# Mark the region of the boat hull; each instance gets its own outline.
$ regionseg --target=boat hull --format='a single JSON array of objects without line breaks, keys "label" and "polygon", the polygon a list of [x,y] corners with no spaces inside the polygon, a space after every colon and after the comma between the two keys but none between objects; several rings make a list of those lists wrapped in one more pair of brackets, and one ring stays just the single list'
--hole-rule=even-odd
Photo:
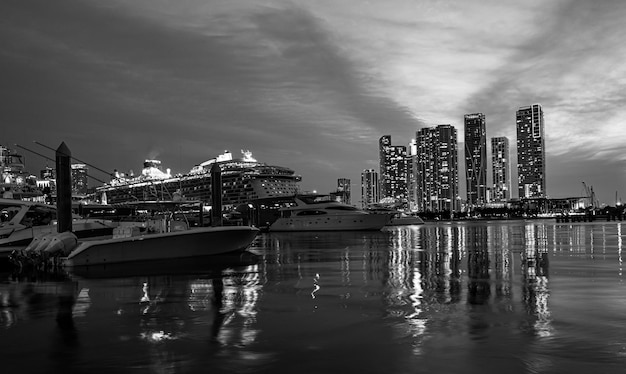
[{"label": "boat hull", "polygon": [[[53,224],[48,225],[36,226],[29,228],[25,228],[14,232],[7,238],[0,239],[0,268],[9,264],[9,256],[16,250],[21,250],[25,248],[32,242],[34,238],[56,233],[57,231],[57,226]],[[115,224],[106,221],[96,220],[81,220],[73,222],[73,233],[80,239],[112,235]]]},{"label": "boat hull", "polygon": [[358,215],[327,215],[285,218],[278,218],[269,228],[269,232],[294,231],[340,231],[381,230],[389,221],[389,216],[370,214],[360,214]]},{"label": "boat hull", "polygon": [[389,226],[400,226],[415,225],[419,225],[424,224],[424,222],[421,218],[417,217],[395,217],[391,219],[391,221],[386,225]]},{"label": "boat hull", "polygon": [[173,259],[213,255],[245,250],[251,243],[258,232],[257,228],[245,226],[234,226],[232,227],[214,227],[200,228],[176,232],[119,238],[105,239],[81,242],[63,261],[64,266],[68,267],[85,266],[97,264],[122,263],[137,261]]}]

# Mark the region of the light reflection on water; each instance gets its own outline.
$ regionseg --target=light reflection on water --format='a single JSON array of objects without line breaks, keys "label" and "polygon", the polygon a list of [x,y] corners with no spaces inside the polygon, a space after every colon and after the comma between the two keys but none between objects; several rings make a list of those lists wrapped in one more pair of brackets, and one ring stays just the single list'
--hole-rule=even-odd
[{"label": "light reflection on water", "polygon": [[439,370],[443,372],[578,373],[598,370],[608,373],[621,373],[626,362],[626,291],[623,280],[623,231],[621,222],[559,224],[548,221],[442,223],[393,228],[379,232],[307,233],[276,233],[259,235],[250,251],[257,256],[234,257],[224,261],[184,262],[156,266],[91,269],[85,273],[53,278],[4,277],[8,280],[0,285],[0,351],[7,355],[6,367],[36,372],[83,371],[196,372],[210,367],[212,372],[339,372],[343,371],[412,373]]}]

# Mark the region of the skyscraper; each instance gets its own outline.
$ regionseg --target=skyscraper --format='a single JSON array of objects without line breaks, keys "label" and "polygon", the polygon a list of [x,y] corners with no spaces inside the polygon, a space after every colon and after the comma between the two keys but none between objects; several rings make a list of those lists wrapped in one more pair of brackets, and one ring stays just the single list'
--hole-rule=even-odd
[{"label": "skyscraper", "polygon": [[533,104],[532,106],[520,107],[516,113],[517,137],[518,181],[518,192],[520,198],[546,197],[545,170],[544,120],[542,107],[538,104]]},{"label": "skyscraper", "polygon": [[71,164],[72,186],[72,192],[79,194],[86,194],[88,189],[88,167],[84,164]]},{"label": "skyscraper", "polygon": [[509,141],[508,137],[495,137],[491,139],[492,155],[492,164],[493,192],[492,200],[495,202],[504,202],[510,199],[510,174]]},{"label": "skyscraper", "polygon": [[433,128],[422,128],[416,132],[416,146],[417,150],[415,170],[416,182],[417,209],[421,211],[432,211],[437,212],[458,210],[458,166],[457,143],[457,131],[452,125],[439,125]]},{"label": "skyscraper", "polygon": [[408,145],[407,150],[406,164],[407,168],[407,198],[409,207],[411,211],[417,210],[417,166],[417,144],[415,139],[411,139]]},{"label": "skyscraper", "polygon": [[481,205],[486,203],[487,174],[487,151],[485,115],[481,113],[467,114],[464,117],[464,130],[466,178],[467,196],[467,203],[471,206]]},{"label": "skyscraper", "polygon": [[393,146],[391,143],[391,135],[384,135],[379,139],[380,185],[380,192],[381,198],[393,198],[399,200],[405,200],[407,195],[406,150],[406,146]]},{"label": "skyscraper", "polygon": [[366,207],[368,204],[372,204],[376,203],[380,200],[379,187],[379,182],[378,173],[373,169],[367,169],[362,171],[361,178],[362,207]]}]

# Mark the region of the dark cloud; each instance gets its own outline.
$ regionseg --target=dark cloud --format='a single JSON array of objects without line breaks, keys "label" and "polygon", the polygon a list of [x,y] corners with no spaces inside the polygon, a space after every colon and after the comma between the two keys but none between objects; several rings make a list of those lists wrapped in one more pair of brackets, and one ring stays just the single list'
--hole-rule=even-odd
[{"label": "dark cloud", "polygon": [[[433,51],[407,48],[405,42],[425,38],[426,46],[436,46],[439,39],[444,58],[485,54],[494,47],[512,52],[501,68],[490,71],[484,87],[467,99],[464,107],[455,107],[454,118],[462,119],[462,113],[486,112],[489,136],[509,135],[514,145],[514,113],[518,106],[541,102],[548,116],[560,114],[547,124],[548,138],[552,145],[548,166],[553,168],[563,160],[590,155],[605,160],[618,152],[609,150],[615,143],[603,143],[604,153],[585,145],[572,154],[554,144],[564,135],[573,142],[580,140],[565,129],[597,128],[598,136],[604,128],[595,122],[614,122],[621,111],[615,109],[625,98],[622,70],[610,68],[620,55],[606,51],[623,51],[622,8],[619,3],[572,1],[526,25],[536,35],[529,40],[489,38],[488,32],[472,34],[472,43],[458,43],[459,28],[452,24],[459,14],[447,19],[448,26],[438,30],[439,22],[413,21],[380,12],[349,21],[358,25],[349,31],[329,9],[323,9],[316,3],[270,2],[274,5],[241,1],[207,3],[202,1],[160,2],[19,1],[7,0],[0,3],[0,68],[3,72],[0,144],[27,144],[36,139],[54,146],[64,140],[77,156],[105,168],[138,169],[144,157],[160,157],[166,166],[182,171],[225,150],[251,149],[258,159],[292,167],[304,176],[304,188],[330,189],[339,176],[358,180],[362,170],[376,165],[378,137],[391,133],[394,143],[405,145],[423,123],[418,118],[421,104],[431,116],[441,108],[433,108],[429,84],[447,79],[443,92],[453,92],[462,78],[455,78],[462,70],[463,62],[439,61],[428,56]],[[365,31],[372,44],[349,44],[363,37],[346,38],[344,33]],[[397,68],[390,82],[385,80],[386,68]],[[419,64],[439,64],[422,71]],[[445,96],[434,100],[448,106]],[[342,12],[352,11],[351,6],[342,6]],[[427,19],[445,16],[434,12]],[[606,71],[594,72],[593,66],[599,66]],[[451,118],[450,113],[441,113],[441,118]],[[571,92],[577,100],[566,99]]]}]

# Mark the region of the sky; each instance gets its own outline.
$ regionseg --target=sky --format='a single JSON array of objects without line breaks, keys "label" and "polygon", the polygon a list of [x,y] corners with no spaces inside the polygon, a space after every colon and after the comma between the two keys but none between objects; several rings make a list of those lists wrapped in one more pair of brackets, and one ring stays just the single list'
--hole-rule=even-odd
[{"label": "sky", "polygon": [[[235,156],[243,149],[250,150],[260,162],[289,167],[302,177],[302,190],[335,191],[338,178],[351,178],[354,204],[360,200],[360,176],[363,169],[378,168],[378,138],[391,134],[393,145],[407,145],[419,128],[447,124],[456,126],[463,151],[463,114],[482,112],[486,115],[487,137],[507,136],[512,144],[513,182],[516,186],[515,111],[522,106],[541,103],[545,117],[547,195],[551,197],[584,196],[582,181],[593,188],[600,201],[613,206],[616,197],[626,200],[626,6],[623,0],[457,0],[132,0],[3,0],[0,4],[0,144],[14,148],[14,143],[52,158],[55,154],[34,141],[56,148],[64,141],[76,158],[104,170],[140,171],[144,159],[155,158],[178,174],[229,149]],[[17,149],[25,156],[27,169],[33,173],[52,162],[23,149]],[[102,180],[108,177],[94,169],[89,173]],[[464,173],[458,176],[464,186]]]}]

